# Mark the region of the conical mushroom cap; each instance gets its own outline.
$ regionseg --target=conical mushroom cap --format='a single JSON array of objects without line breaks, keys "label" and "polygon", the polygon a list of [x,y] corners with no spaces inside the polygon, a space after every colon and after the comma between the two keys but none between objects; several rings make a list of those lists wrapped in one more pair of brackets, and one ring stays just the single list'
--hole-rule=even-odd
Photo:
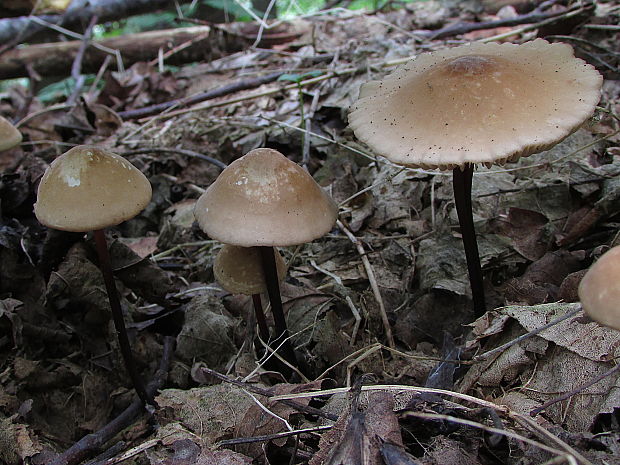
[{"label": "conical mushroom cap", "polygon": [[260,148],[252,151],[230,164],[207,189],[197,202],[195,209],[195,216],[201,228],[212,238],[225,243],[244,247],[261,246],[287,246],[308,242],[324,235],[333,227],[337,218],[337,206],[307,172],[274,149]]},{"label": "conical mushroom cap", "polygon": [[35,213],[41,223],[51,228],[68,231],[81,232],[96,230],[115,225],[134,217],[145,208],[151,199],[152,191],[149,181],[136,167],[122,157],[94,146],[78,146],[71,149],[53,161],[44,174],[39,185]]},{"label": "conical mushroom cap", "polygon": [[[267,292],[260,253],[258,248],[249,247],[242,247],[225,244],[217,255],[214,264],[214,275],[219,284],[226,290],[234,294],[242,294],[249,295]],[[282,281],[286,275],[286,264],[278,251],[274,249],[278,280]]]},{"label": "conical mushroom cap", "polygon": [[22,140],[22,136],[20,132],[7,120],[4,117],[0,116],[0,152],[11,148],[19,144]]},{"label": "conical mushroom cap", "polygon": [[593,264],[581,280],[578,290],[579,297],[583,308],[590,317],[600,323],[620,331],[620,246],[616,246],[601,256],[597,262]]},{"label": "conical mushroom cap", "polygon": [[350,108],[349,123],[357,137],[379,154],[398,164],[415,167],[449,169],[469,163],[501,163],[548,149],[568,136],[592,115],[600,98],[602,77],[594,67],[575,57],[570,45],[537,39],[521,45],[512,44],[478,43],[422,54],[379,81],[371,81],[362,86],[359,100]]}]

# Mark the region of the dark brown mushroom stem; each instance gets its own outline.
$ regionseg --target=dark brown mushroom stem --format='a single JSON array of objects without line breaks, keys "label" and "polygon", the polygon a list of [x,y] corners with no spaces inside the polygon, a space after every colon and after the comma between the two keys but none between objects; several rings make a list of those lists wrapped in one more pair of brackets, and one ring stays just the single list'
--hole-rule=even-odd
[{"label": "dark brown mushroom stem", "polygon": [[290,339],[287,327],[282,304],[277,273],[274,248],[269,246],[258,246],[264,272],[267,290],[275,323],[276,334],[274,340],[270,343],[270,347],[276,348],[282,343],[281,354],[283,358],[293,366],[297,366],[296,360]]},{"label": "dark brown mushroom stem", "polygon": [[156,406],[155,402],[152,396],[147,393],[145,386],[136,368],[129,341],[122,313],[121,306],[112,271],[111,263],[104,231],[102,230],[95,230],[94,237],[97,251],[110,305],[113,319],[121,352],[125,365],[133,384],[133,386],[138,396],[145,405],[151,405]]},{"label": "dark brown mushroom stem", "polygon": [[266,322],[266,318],[263,309],[260,294],[252,294],[252,299],[256,318],[259,330],[259,334],[264,343],[269,343],[269,330]]},{"label": "dark brown mushroom stem", "polygon": [[482,316],[486,310],[482,273],[478,248],[473,220],[471,197],[473,170],[473,164],[467,164],[463,167],[456,167],[453,171],[453,186],[455,202],[464,246],[469,277],[472,294],[474,311],[476,318]]}]

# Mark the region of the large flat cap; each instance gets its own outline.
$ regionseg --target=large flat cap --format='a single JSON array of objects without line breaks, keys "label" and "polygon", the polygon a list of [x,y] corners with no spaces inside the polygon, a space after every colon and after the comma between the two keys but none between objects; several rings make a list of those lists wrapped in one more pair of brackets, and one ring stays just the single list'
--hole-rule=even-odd
[{"label": "large flat cap", "polygon": [[335,224],[338,210],[334,202],[306,171],[277,151],[269,148],[259,148],[252,151],[230,164],[198,200],[195,209],[195,216],[201,228],[211,237],[225,243],[244,247],[259,246],[285,246],[299,244],[311,241],[326,234]]},{"label": "large flat cap", "polygon": [[81,232],[96,230],[115,225],[134,217],[149,204],[152,193],[151,186],[147,178],[134,166],[123,157],[93,146],[76,146],[53,161],[47,169],[40,182],[35,207],[35,214],[41,223],[51,228],[68,231]]},{"label": "large flat cap", "polygon": [[575,57],[570,45],[538,39],[521,45],[512,44],[478,43],[422,54],[379,81],[371,81],[362,86],[359,100],[351,108],[349,123],[358,138],[369,145],[375,152],[398,164],[416,167],[449,169],[471,163],[501,163],[548,149],[568,136],[592,115],[599,100],[602,78],[594,67]]}]

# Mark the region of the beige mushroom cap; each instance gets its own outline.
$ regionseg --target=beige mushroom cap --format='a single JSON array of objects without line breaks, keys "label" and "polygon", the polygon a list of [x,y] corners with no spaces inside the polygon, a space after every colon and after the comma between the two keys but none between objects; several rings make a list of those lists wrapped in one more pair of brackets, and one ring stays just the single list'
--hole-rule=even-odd
[{"label": "beige mushroom cap", "polygon": [[151,199],[152,191],[149,181],[136,167],[120,156],[93,146],[78,146],[71,149],[53,161],[44,174],[39,185],[35,213],[41,223],[51,228],[68,231],[81,232],[101,229],[118,224],[135,216],[144,209]]},{"label": "beige mushroom cap", "polygon": [[578,290],[579,297],[583,308],[590,317],[600,323],[620,331],[620,246],[616,246],[601,256],[598,261],[591,266],[580,283]]},{"label": "beige mushroom cap", "polygon": [[0,116],[0,152],[11,148],[19,144],[22,140],[22,136],[20,132],[7,120],[4,117]]},{"label": "beige mushroom cap", "polygon": [[299,244],[311,241],[326,234],[336,222],[338,209],[333,201],[306,171],[274,149],[260,148],[252,151],[230,164],[198,200],[195,209],[195,216],[201,228],[211,237],[225,243],[244,247],[261,246],[285,246]]},{"label": "beige mushroom cap", "polygon": [[[263,271],[261,257],[258,249],[237,246],[225,244],[217,255],[214,264],[214,270],[215,278],[224,289],[234,294],[242,294],[249,295],[267,292]],[[285,263],[279,252],[274,249],[278,280],[282,281],[286,275],[287,268]]]},{"label": "beige mushroom cap", "polygon": [[351,108],[349,123],[358,138],[367,144],[377,153],[398,164],[416,167],[449,169],[469,163],[502,163],[548,149],[568,136],[592,115],[599,100],[603,78],[594,67],[575,57],[571,46],[561,43],[551,44],[541,38],[522,44],[476,43],[424,54],[403,65],[380,81],[371,81],[362,86],[359,99]]}]

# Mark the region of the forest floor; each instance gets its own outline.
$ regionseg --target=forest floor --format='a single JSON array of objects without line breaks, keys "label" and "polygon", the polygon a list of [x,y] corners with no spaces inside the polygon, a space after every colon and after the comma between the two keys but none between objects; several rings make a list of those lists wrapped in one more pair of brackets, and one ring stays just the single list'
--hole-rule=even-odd
[{"label": "forest floor", "polygon": [[[578,389],[614,367],[620,354],[620,333],[588,320],[577,302],[577,285],[586,268],[611,246],[620,244],[620,89],[620,40],[617,32],[595,26],[619,24],[619,3],[598,1],[577,24],[560,3],[552,5],[555,21],[493,28],[494,15],[428,1],[373,15],[338,9],[264,29],[265,38],[277,37],[277,45],[253,47],[212,60],[160,73],[156,65],[139,63],[124,71],[104,74],[105,85],[71,106],[47,107],[19,86],[2,95],[0,111],[8,117],[27,107],[28,117],[19,125],[25,139],[21,146],[1,154],[0,295],[0,464],[70,463],[179,465],[200,464],[480,464],[620,464],[620,373],[616,371],[583,390]],[[382,77],[412,55],[485,38],[524,43],[537,37],[573,44],[577,56],[593,64],[605,77],[599,111],[582,128],[550,150],[503,166],[477,167],[473,181],[473,205],[489,311],[475,320],[449,172],[398,167],[372,154],[347,127],[347,112],[365,81]],[[303,368],[294,383],[256,362],[252,300],[223,291],[214,280],[213,261],[222,244],[207,237],[194,222],[193,205],[226,165],[256,147],[272,147],[305,166],[340,206],[340,224],[324,237],[304,246],[281,249],[289,270],[281,288],[293,344]],[[98,145],[125,156],[147,175],[153,187],[153,200],[139,216],[108,231],[113,265],[137,364],[146,379],[161,382],[155,412],[136,414],[93,451],[80,442],[80,456],[58,455],[88,433],[102,439],[102,428],[129,407],[135,396],[121,359],[91,235],[50,231],[39,224],[33,214],[37,183],[51,160],[77,143]],[[287,72],[283,79],[137,119],[131,111],[275,72]],[[488,24],[482,30],[439,37],[440,29],[462,20]],[[573,394],[532,414],[533,410],[573,389]],[[387,336],[382,313],[386,313],[394,342]],[[516,339],[549,323],[549,327],[524,339]],[[521,14],[502,9],[502,18]],[[195,154],[219,160],[215,164]]]}]

